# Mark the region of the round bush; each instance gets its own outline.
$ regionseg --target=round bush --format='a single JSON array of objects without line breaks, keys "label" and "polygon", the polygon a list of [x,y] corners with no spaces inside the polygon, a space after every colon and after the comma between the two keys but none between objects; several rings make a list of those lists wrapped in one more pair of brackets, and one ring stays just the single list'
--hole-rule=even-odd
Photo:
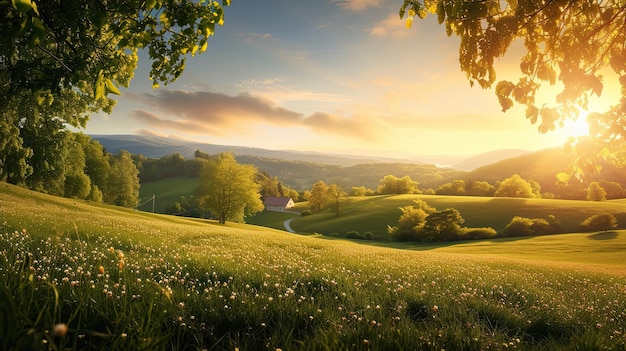
[{"label": "round bush", "polygon": [[362,238],[361,234],[357,231],[351,231],[347,232],[345,237],[351,239],[362,239]]}]

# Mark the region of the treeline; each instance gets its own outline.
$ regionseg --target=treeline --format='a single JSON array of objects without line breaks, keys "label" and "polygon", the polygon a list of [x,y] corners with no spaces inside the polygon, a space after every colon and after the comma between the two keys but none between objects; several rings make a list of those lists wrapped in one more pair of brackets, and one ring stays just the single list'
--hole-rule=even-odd
[{"label": "treeline", "polygon": [[[179,154],[174,154],[165,156],[158,159],[148,159],[142,156],[135,156],[140,170],[140,177],[143,181],[164,179],[174,177],[186,176],[193,177],[202,177],[203,168],[206,172],[207,164],[219,157],[228,154],[232,159],[233,164],[239,165],[232,154],[228,153],[224,153],[212,156],[207,153],[196,150],[193,159],[188,160]],[[267,197],[288,197],[298,202],[300,196],[299,192],[282,183],[276,176],[271,176],[266,172],[260,171],[254,166],[255,173],[254,178],[255,186],[262,200]],[[202,209],[199,193],[201,189],[197,189],[195,194],[187,196],[182,196],[176,201],[167,205],[165,209],[164,213],[168,214],[181,215],[193,217],[202,217],[207,213]]]},{"label": "treeline", "polygon": [[[374,163],[351,166],[340,166],[301,161],[290,161],[252,156],[236,156],[237,161],[243,164],[252,164],[267,174],[277,175],[283,183],[299,191],[301,195],[319,181],[341,185],[350,195],[375,194],[381,178],[391,174],[402,177],[406,176],[419,181],[421,193],[428,194],[467,196],[493,196],[500,182],[513,174],[517,174],[528,181],[532,187],[540,189],[541,197],[574,200],[586,200],[590,183],[597,182],[607,192],[606,199],[622,198],[626,196],[622,189],[626,175],[626,169],[620,169],[607,164],[602,164],[602,172],[598,174],[585,174],[584,181],[573,177],[567,182],[558,181],[557,174],[569,170],[572,158],[559,149],[550,149],[505,160],[468,172],[422,164],[398,163]],[[179,154],[171,154],[158,159],[147,159],[143,157],[136,157],[140,171],[141,182],[148,182],[178,176],[198,177],[199,167],[195,158],[187,160]]]},{"label": "treeline", "polygon": [[125,151],[113,154],[108,153],[99,143],[86,135],[65,130],[50,134],[43,133],[39,134],[34,130],[24,129],[20,139],[4,140],[0,148],[0,180],[29,188],[33,190],[54,195],[81,199],[127,207],[137,206],[140,185],[138,176],[139,172],[130,154]]},{"label": "treeline", "polygon": [[598,182],[607,192],[607,199],[625,198],[626,194],[622,191],[626,177],[626,168],[619,168],[607,162],[599,160],[597,165],[601,172],[586,172],[581,179],[573,177],[566,182],[562,181],[557,178],[558,173],[570,171],[573,160],[573,157],[559,148],[539,151],[534,153],[500,161],[493,164],[478,168],[454,179],[462,179],[466,181],[477,180],[484,181],[495,185],[499,181],[513,174],[517,174],[526,179],[532,180],[540,185],[545,198],[553,197],[558,199],[577,200],[586,200],[590,184]]},{"label": "treeline", "polygon": [[[444,179],[463,174],[461,171],[429,165],[406,163],[373,163],[348,166],[330,165],[305,161],[292,161],[245,155],[237,155],[236,160],[242,164],[251,164],[267,174],[278,175],[283,183],[299,191],[310,189],[313,184],[320,180],[327,182],[341,184],[348,189],[354,186],[364,186],[370,188],[375,188],[379,182],[380,178],[388,174],[400,174],[416,179],[427,186],[436,186]],[[199,173],[199,167],[196,158],[204,152],[196,151],[193,159],[186,159],[180,154],[167,155],[157,159],[151,159],[140,156],[136,158],[140,172],[140,182],[150,182],[178,176],[198,177]]]}]

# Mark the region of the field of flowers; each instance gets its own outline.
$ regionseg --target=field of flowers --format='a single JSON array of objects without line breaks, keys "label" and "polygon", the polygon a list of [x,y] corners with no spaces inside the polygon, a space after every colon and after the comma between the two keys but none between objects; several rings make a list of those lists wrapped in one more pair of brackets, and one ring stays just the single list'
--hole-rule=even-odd
[{"label": "field of flowers", "polygon": [[160,216],[51,197],[4,185],[0,186],[0,350],[46,349],[51,350],[73,349],[284,350],[354,349],[433,350],[626,350],[626,281],[623,275],[516,260],[430,251],[414,251],[368,246],[337,240],[302,236],[245,225],[219,226],[211,223]]}]

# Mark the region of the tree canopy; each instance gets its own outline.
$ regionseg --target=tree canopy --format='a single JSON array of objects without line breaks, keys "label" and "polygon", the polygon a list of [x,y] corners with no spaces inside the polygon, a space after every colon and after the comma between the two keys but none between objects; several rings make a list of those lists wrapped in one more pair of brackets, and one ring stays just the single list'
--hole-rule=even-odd
[{"label": "tree canopy", "polygon": [[[216,27],[224,22],[224,10],[217,1],[145,0],[109,1],[93,0],[74,1],[13,0],[0,2],[0,108],[0,179],[17,184],[25,184],[28,177],[47,172],[45,165],[52,150],[62,147],[66,126],[85,127],[90,113],[101,111],[109,113],[116,103],[108,94],[120,94],[120,87],[128,87],[137,67],[139,50],[144,50],[151,61],[150,77],[154,87],[172,82],[184,71],[186,57],[206,50],[209,37],[213,35]],[[230,0],[223,0],[223,5],[229,5]]]},{"label": "tree canopy", "polygon": [[[604,86],[603,76],[608,74],[617,77],[621,86],[621,94],[616,102],[605,111],[592,111],[587,118],[590,125],[590,140],[583,140],[573,145],[579,154],[600,155],[620,164],[626,163],[626,26],[626,4],[621,0],[541,0],[537,1],[501,0],[468,1],[464,0],[404,0],[400,10],[400,18],[406,18],[407,27],[411,26],[414,16],[424,18],[431,14],[436,15],[439,23],[444,26],[448,36],[454,35],[460,37],[459,56],[460,68],[466,75],[471,85],[476,84],[483,88],[491,88],[496,81],[495,60],[505,55],[515,41],[522,41],[526,52],[520,60],[521,77],[516,81],[500,80],[495,87],[495,93],[504,112],[517,103],[526,106],[526,118],[543,133],[562,125],[567,118],[574,119],[583,111],[588,109],[589,98],[593,95],[601,96]],[[560,91],[551,102],[538,102],[537,93],[544,84],[557,86]]]},{"label": "tree canopy", "polygon": [[538,191],[534,191],[533,187],[530,182],[524,179],[517,174],[515,174],[510,177],[502,181],[499,185],[495,192],[494,197],[511,197],[526,198],[541,197]]},{"label": "tree canopy", "polygon": [[232,153],[221,153],[210,158],[204,165],[200,175],[200,183],[198,191],[200,200],[200,206],[207,211],[223,225],[227,220],[238,222],[243,222],[245,215],[254,213],[263,210],[264,206],[260,199],[259,191],[260,187],[255,181],[257,170],[254,166],[238,164]]}]

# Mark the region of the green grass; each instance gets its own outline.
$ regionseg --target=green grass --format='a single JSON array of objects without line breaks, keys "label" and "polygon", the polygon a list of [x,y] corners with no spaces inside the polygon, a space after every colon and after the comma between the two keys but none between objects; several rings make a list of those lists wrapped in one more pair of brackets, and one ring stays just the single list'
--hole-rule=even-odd
[{"label": "green grass", "polygon": [[294,230],[305,233],[317,232],[326,234],[335,232],[344,233],[351,230],[356,230],[361,232],[370,231],[380,238],[387,237],[387,225],[395,226],[402,212],[397,208],[413,204],[414,199],[421,199],[439,210],[454,208],[458,210],[465,220],[464,227],[491,227],[498,231],[502,231],[515,215],[530,218],[546,218],[550,215],[554,215],[562,224],[566,232],[575,232],[579,230],[580,223],[588,217],[596,213],[609,212],[614,214],[620,223],[626,225],[626,207],[623,201],[608,201],[600,202],[536,199],[494,198],[488,197],[437,196],[419,195],[386,195],[384,196],[358,197],[351,197],[340,207],[340,215],[336,216],[334,212],[327,210],[294,220],[291,225]]},{"label": "green grass", "polygon": [[[43,195],[0,183],[0,348],[4,350],[39,349],[121,349],[298,350],[443,350],[626,350],[626,263],[593,257],[624,253],[626,232],[572,235],[440,245],[412,245],[393,243],[362,244],[319,236],[301,236],[261,227],[239,224],[218,225],[214,222],[165,216]],[[68,326],[67,334],[55,333],[55,326]]]},{"label": "green grass", "polygon": [[[155,213],[164,213],[166,207],[174,202],[179,201],[181,196],[190,197],[188,196],[193,195],[199,183],[199,178],[181,177],[176,177],[152,182],[142,183],[140,189],[140,204],[148,200],[154,195],[156,196],[155,207]],[[150,202],[140,207],[141,210],[146,211],[152,211],[152,202]]]},{"label": "green grass", "polygon": [[285,230],[284,222],[292,218],[300,216],[297,214],[285,212],[281,212],[263,211],[245,219],[246,223],[254,225],[257,225],[281,230]]}]

